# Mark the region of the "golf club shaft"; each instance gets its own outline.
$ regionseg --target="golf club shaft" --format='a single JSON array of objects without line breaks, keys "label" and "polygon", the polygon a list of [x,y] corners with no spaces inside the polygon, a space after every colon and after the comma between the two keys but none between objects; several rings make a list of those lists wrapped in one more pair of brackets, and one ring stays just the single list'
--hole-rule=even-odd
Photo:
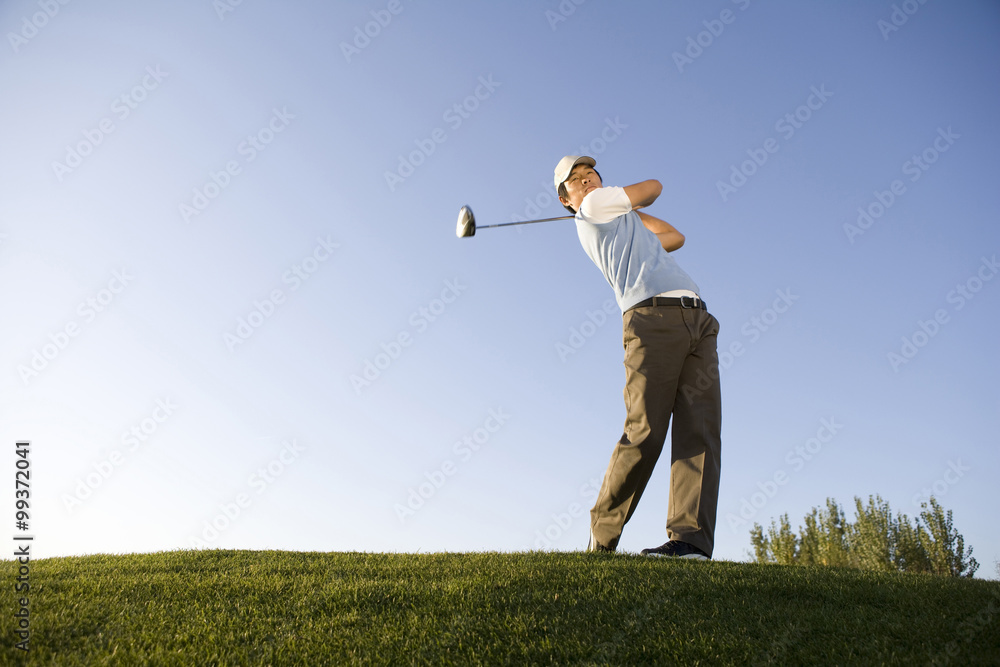
[{"label": "golf club shaft", "polygon": [[477,225],[476,229],[482,229],[527,224],[538,223],[550,221],[574,218],[574,215],[567,215],[569,216],[564,216],[542,219],[525,221],[502,223],[487,225]]}]

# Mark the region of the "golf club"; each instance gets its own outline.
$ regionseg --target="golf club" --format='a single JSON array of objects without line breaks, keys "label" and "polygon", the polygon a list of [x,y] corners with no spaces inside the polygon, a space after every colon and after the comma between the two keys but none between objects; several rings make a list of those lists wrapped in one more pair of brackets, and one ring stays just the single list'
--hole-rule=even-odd
[{"label": "golf club", "polygon": [[[477,227],[474,215],[469,206],[463,206],[459,212],[456,230],[456,235],[460,238],[467,237],[471,237],[475,235]],[[486,225],[478,227],[480,229],[536,223],[575,218],[574,215],[563,216],[543,219]]]}]

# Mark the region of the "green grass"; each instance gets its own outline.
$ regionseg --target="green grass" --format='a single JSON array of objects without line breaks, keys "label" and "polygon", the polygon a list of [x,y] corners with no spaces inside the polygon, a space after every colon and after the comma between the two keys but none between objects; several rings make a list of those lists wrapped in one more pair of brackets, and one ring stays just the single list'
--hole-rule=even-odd
[{"label": "green grass", "polygon": [[31,644],[27,656],[14,648],[14,562],[0,562],[5,591],[0,663],[79,665],[124,664],[205,665],[444,664],[734,664],[998,664],[1000,660],[1000,582],[865,572],[845,569],[767,566],[743,563],[653,560],[631,555],[572,553],[375,554],[236,551],[186,551],[141,555],[105,555],[41,560],[31,563]]}]

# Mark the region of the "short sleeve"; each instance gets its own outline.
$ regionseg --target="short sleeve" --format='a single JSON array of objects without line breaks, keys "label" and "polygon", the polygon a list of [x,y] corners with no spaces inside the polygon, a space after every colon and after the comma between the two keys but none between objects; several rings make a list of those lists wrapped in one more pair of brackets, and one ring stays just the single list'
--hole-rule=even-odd
[{"label": "short sleeve", "polygon": [[588,194],[582,201],[578,217],[589,223],[596,224],[611,222],[616,218],[632,210],[631,202],[622,187],[612,186],[599,188]]}]

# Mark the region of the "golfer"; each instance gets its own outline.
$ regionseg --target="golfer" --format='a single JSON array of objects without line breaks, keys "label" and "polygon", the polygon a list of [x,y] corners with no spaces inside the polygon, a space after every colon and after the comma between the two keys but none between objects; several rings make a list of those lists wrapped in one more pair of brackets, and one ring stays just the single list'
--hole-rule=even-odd
[{"label": "golfer", "polygon": [[615,551],[624,527],[634,513],[662,449],[673,417],[670,463],[670,484],[666,525],[667,543],[641,551],[645,555],[707,560],[713,554],[720,472],[721,437],[721,403],[717,348],[718,322],[708,311],[697,286],[668,253],[683,246],[684,236],[666,222],[634,209],[651,206],[663,189],[657,180],[649,180],[624,187],[604,187],[593,157],[567,155],[555,167],[554,181],[560,201],[574,216],[581,245],[612,287],[623,316],[626,380],[624,395],[627,415],[622,436],[616,444],[591,516],[590,551]]}]

